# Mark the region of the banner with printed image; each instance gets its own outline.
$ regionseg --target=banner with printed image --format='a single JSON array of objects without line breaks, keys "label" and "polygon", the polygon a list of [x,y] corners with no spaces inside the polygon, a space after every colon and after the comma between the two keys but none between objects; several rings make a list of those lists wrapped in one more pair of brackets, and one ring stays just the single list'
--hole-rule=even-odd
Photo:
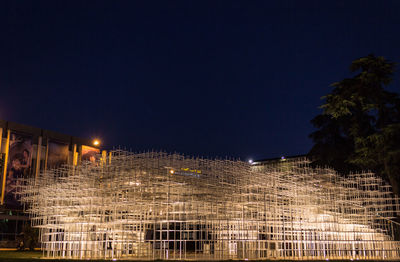
[{"label": "banner with printed image", "polygon": [[18,178],[29,178],[32,174],[32,137],[22,135],[14,133],[11,133],[10,137],[9,150],[6,182],[4,196],[4,202],[7,206],[15,208],[21,207],[15,194],[17,185],[19,182]]},{"label": "banner with printed image", "polygon": [[63,165],[68,163],[69,150],[69,146],[67,144],[51,141],[49,141],[48,146],[48,150],[47,167],[48,169],[57,168]]},{"label": "banner with printed image", "polygon": [[96,159],[100,153],[100,149],[88,146],[82,145],[82,161],[85,161],[96,162]]}]

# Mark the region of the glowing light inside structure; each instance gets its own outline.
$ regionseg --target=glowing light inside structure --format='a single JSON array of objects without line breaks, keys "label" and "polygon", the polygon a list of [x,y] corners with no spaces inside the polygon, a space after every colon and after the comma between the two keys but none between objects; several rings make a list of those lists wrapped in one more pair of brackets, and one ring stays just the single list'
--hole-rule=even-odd
[{"label": "glowing light inside structure", "polygon": [[62,258],[109,259],[131,258],[148,259],[243,259],[321,259],[400,259],[400,242],[394,238],[400,226],[391,219],[400,213],[399,199],[390,192],[390,187],[372,173],[353,174],[344,178],[331,169],[312,169],[305,158],[267,165],[250,165],[246,162],[185,157],[181,155],[152,152],[137,154],[121,151],[112,151],[111,158],[101,164],[89,163],[78,166],[66,166],[41,174],[36,181],[32,178],[20,183],[17,191],[32,217],[32,225],[40,229],[42,247],[46,256]]}]

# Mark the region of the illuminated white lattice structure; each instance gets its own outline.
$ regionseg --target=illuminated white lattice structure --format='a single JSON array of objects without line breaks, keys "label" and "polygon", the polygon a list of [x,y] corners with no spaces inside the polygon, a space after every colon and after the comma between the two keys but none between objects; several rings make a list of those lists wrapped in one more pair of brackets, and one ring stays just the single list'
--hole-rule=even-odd
[{"label": "illuminated white lattice structure", "polygon": [[153,152],[136,154],[115,150],[111,155],[95,164],[86,163],[80,166],[70,166],[48,171],[35,180],[27,181],[20,189],[21,199],[26,205],[34,226],[40,228],[42,248],[47,257],[86,258],[196,259],[261,259],[265,258],[308,259],[400,259],[399,225],[391,220],[399,213],[399,199],[393,196],[389,187],[379,178],[370,173],[355,174],[345,178],[338,175],[331,169],[312,169],[305,158],[272,165],[252,165],[240,161],[191,158],[176,154]]}]

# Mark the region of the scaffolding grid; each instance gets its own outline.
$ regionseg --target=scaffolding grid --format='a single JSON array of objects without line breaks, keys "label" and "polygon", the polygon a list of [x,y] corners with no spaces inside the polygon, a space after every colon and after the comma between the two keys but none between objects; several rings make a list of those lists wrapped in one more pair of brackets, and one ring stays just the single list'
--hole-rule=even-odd
[{"label": "scaffolding grid", "polygon": [[87,162],[78,166],[68,165],[42,173],[38,178],[22,180],[17,192],[31,218],[32,226],[39,228],[42,247],[45,257],[92,259],[134,258],[141,259],[208,259],[212,260],[243,259],[400,259],[400,226],[393,219],[400,214],[399,198],[391,193],[391,188],[380,178],[369,172],[349,175],[345,177],[328,168],[310,168],[308,159],[300,158],[275,164],[256,165],[234,160],[196,158],[161,152],[134,153],[115,149],[105,159],[100,158],[96,163]]}]

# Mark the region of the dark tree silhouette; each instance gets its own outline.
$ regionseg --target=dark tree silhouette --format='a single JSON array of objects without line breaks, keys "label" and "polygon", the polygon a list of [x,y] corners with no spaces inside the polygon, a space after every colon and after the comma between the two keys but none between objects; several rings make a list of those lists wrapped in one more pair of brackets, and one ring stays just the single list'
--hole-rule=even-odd
[{"label": "dark tree silhouette", "polygon": [[318,129],[309,136],[314,140],[314,145],[309,153],[315,165],[328,165],[345,174],[353,171],[368,170],[375,172],[390,182],[393,187],[394,192],[398,194],[400,190],[400,99],[398,94],[385,90],[385,87],[391,83],[395,64],[382,57],[377,57],[372,54],[353,61],[350,68],[351,72],[356,73],[356,76],[331,84],[334,88],[331,93],[324,97],[325,103],[321,106],[323,113],[317,116],[310,122]]}]

